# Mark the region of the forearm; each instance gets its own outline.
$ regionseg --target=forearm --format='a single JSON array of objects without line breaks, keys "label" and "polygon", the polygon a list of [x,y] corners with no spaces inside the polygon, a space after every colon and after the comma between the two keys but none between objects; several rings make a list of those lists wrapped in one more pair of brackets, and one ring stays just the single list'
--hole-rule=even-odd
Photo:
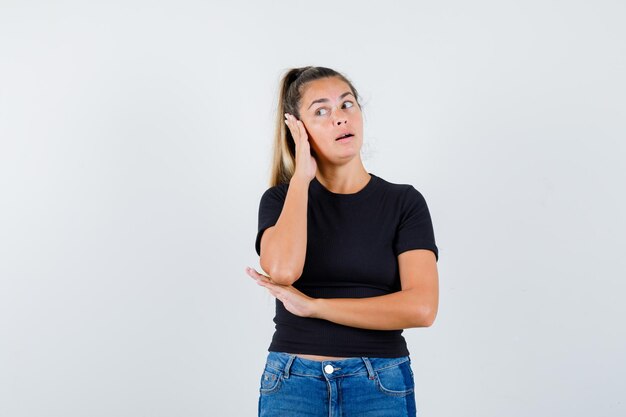
[{"label": "forearm", "polygon": [[422,295],[414,288],[380,296],[365,298],[319,298],[315,300],[315,312],[313,317],[323,319],[343,325],[365,329],[384,330],[394,330],[415,327],[427,327],[431,325],[434,319],[435,312],[429,307],[429,301],[426,295]]},{"label": "forearm", "polygon": [[289,186],[281,214],[274,227],[265,231],[267,235],[263,237],[260,263],[262,267],[270,276],[274,282],[284,285],[290,285],[301,276],[305,260],[307,241],[307,217],[309,180],[298,177],[293,177]]}]

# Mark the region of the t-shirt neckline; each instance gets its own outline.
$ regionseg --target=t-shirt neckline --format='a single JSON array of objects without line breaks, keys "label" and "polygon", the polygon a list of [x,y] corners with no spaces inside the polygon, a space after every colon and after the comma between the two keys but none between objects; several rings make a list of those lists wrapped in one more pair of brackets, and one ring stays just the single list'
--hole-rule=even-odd
[{"label": "t-shirt neckline", "polygon": [[345,194],[343,193],[335,193],[330,191],[323,185],[318,181],[317,177],[314,177],[311,182],[311,188],[316,192],[329,197],[330,198],[341,201],[354,201],[359,200],[363,198],[369,194],[375,187],[378,182],[378,177],[370,172],[368,172],[371,177],[367,184],[360,190],[354,193]]}]

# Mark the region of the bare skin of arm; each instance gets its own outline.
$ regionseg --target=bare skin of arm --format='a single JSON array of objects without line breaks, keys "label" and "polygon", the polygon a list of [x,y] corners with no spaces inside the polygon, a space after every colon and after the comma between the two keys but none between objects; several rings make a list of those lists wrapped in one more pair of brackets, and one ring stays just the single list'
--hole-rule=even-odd
[{"label": "bare skin of arm", "polygon": [[287,310],[299,316],[323,319],[353,327],[378,330],[393,330],[417,327],[430,327],[434,322],[438,308],[438,274],[435,256],[431,250],[417,249],[401,253],[398,257],[402,291],[381,296],[356,299],[346,298],[326,299],[309,297],[290,285],[286,286],[273,283],[273,279],[259,274],[251,268],[246,271],[260,285],[265,287],[284,304]]},{"label": "bare skin of arm", "polygon": [[291,285],[301,276],[304,264],[307,244],[307,213],[309,180],[302,178],[292,178],[281,214],[276,224],[264,231],[261,241],[261,249],[260,264],[263,270],[269,274],[274,282],[284,285]]},{"label": "bare skin of arm", "polygon": [[284,285],[291,285],[301,276],[304,266],[307,243],[307,224],[308,190],[310,182],[315,176],[317,169],[316,159],[312,157],[307,133],[303,123],[292,115],[285,113],[285,122],[289,128],[296,145],[296,167],[294,175],[291,179],[281,214],[275,225],[265,230],[262,235],[260,247],[260,264],[262,269],[269,274],[273,282]]}]

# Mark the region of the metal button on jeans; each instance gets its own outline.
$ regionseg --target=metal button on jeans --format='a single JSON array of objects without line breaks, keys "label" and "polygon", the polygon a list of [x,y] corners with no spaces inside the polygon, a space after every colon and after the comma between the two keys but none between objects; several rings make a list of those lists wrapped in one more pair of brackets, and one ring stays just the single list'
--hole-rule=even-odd
[{"label": "metal button on jeans", "polygon": [[332,365],[329,364],[325,366],[324,369],[326,373],[331,374],[333,373],[334,369]]}]

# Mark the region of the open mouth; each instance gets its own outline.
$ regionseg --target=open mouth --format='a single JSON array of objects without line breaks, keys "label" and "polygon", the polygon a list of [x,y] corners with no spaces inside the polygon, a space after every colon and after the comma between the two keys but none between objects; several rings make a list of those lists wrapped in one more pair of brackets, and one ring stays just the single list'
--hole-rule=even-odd
[{"label": "open mouth", "polygon": [[348,134],[345,134],[337,138],[336,137],[336,141],[343,139],[344,139],[354,136],[354,135],[350,133],[346,133]]}]

